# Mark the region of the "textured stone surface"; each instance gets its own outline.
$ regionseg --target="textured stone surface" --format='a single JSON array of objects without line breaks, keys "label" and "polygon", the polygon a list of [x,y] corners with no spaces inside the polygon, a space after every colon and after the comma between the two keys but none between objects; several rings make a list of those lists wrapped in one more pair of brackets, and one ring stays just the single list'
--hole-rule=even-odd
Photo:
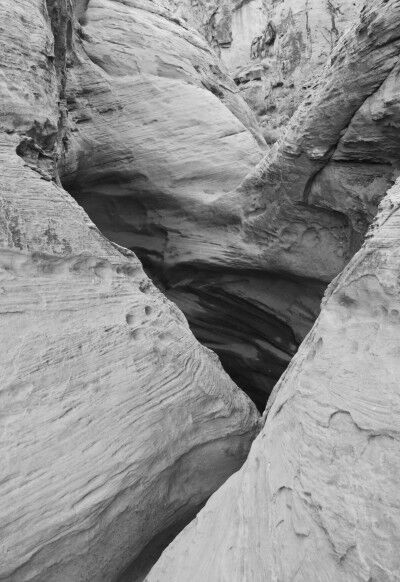
[{"label": "textured stone surface", "polygon": [[[5,25],[1,42],[0,200],[1,434],[0,514],[2,518],[0,577],[11,582],[139,581],[162,548],[244,459],[258,422],[254,408],[224,373],[216,357],[195,341],[180,311],[149,283],[136,256],[103,237],[136,250],[159,286],[186,313],[198,338],[218,352],[225,366],[260,406],[316,318],[324,286],[338,274],[359,248],[379,201],[398,175],[398,76],[400,1],[374,0],[361,12],[360,21],[331,48],[358,10],[358,3],[276,2],[187,2],[136,0],[22,0],[12,3],[0,0]],[[398,185],[384,202],[372,237],[329,290],[322,315],[274,393],[263,433],[256,442],[245,467],[223,487],[164,556],[148,580],[296,580],[395,581],[398,572],[397,417],[398,219]],[[241,98],[240,89],[261,117],[268,114],[268,142],[279,140],[256,168],[266,148],[253,115]],[[61,182],[87,210],[103,234],[61,186]],[[226,72],[238,64],[237,87]],[[194,29],[202,31],[227,68]],[[273,131],[287,124],[285,136]]]},{"label": "textured stone surface", "polygon": [[[400,11],[398,2],[376,2],[362,12],[359,23],[343,36],[321,76],[290,121],[285,135],[265,157],[254,172],[250,173],[236,193],[224,198],[224,206],[242,213],[240,235],[242,243],[254,242],[262,252],[254,255],[252,266],[263,263],[264,269],[327,282],[340,272],[361,243],[379,202],[398,174],[399,163],[396,128],[400,121],[397,108],[399,40],[397,34]],[[250,245],[242,245],[242,257],[248,255]],[[310,302],[313,296],[306,292]]]},{"label": "textured stone surface", "polygon": [[284,126],[291,117],[305,95],[323,69],[330,54],[335,47],[340,37],[357,19],[360,9],[365,3],[361,0],[279,0],[262,0],[266,20],[262,35],[255,39],[251,48],[251,55],[254,69],[256,64],[262,71],[259,82],[243,85],[240,73],[238,77],[243,90],[242,94],[258,113],[264,128],[264,134],[268,141],[272,141],[280,135]]},{"label": "textured stone surface", "polygon": [[[181,312],[152,285],[134,254],[107,241],[59,182],[56,165],[62,162],[69,132],[65,89],[66,70],[73,62],[74,26],[70,2],[33,0],[12,3],[0,0],[4,28],[0,48],[0,322],[0,416],[0,509],[1,523],[0,578],[9,582],[111,581],[129,567],[140,575],[174,532],[187,521],[210,494],[243,462],[257,426],[257,414],[253,405],[225,374],[215,355],[196,342]],[[80,18],[84,18],[84,3],[78,3]]]},{"label": "textured stone surface", "polygon": [[238,94],[238,90],[200,34],[177,23],[168,11],[150,1],[91,0],[85,15],[85,23],[78,31],[80,39],[74,45],[76,53],[69,71],[67,87],[71,134],[62,173],[63,183],[78,191],[81,197],[109,193],[111,188],[125,188],[117,193],[148,200],[148,205],[154,208],[154,199],[175,197],[176,207],[207,206],[217,194],[232,189],[262,156],[262,139],[254,116]]},{"label": "textured stone surface", "polygon": [[209,501],[196,518],[166,550],[147,578],[148,582],[223,582],[294,580],[307,582],[332,581],[397,581],[399,572],[400,512],[398,493],[399,464],[400,404],[398,385],[400,337],[399,333],[400,293],[398,273],[400,265],[400,183],[396,183],[385,199],[368,240],[343,272],[328,289],[319,319],[275,389],[267,411],[265,426],[253,445],[247,462]]},{"label": "textured stone surface", "polygon": [[[66,92],[69,114],[66,156],[59,163],[64,183],[107,237],[135,251],[158,284],[184,311],[199,340],[216,350],[230,374],[264,408],[265,399],[318,314],[320,300],[327,283],[342,270],[361,243],[381,197],[396,177],[398,161],[396,135],[398,120],[396,105],[399,13],[397,2],[375,2],[363,13],[358,25],[345,34],[289,124],[286,133],[253,170],[261,154],[253,118],[205,41],[167,8],[146,3],[93,0],[83,19],[68,72]],[[206,23],[205,9],[212,11],[212,4],[180,5],[181,9]],[[310,5],[310,19],[318,30],[320,19],[330,11],[324,6]],[[343,9],[342,24],[354,12]],[[282,15],[292,4],[279,5]],[[280,42],[270,30],[270,41]]]},{"label": "textured stone surface", "polygon": [[214,0],[172,0],[176,14],[201,31],[220,56],[239,87],[242,95],[257,114],[262,125],[265,138],[271,144],[280,136],[282,129],[291,117],[314,80],[324,67],[328,57],[341,35],[355,20],[363,4],[362,0],[225,0],[221,2]]},{"label": "textured stone surface", "polygon": [[[399,47],[397,32],[400,10],[398,2],[377,1],[363,10],[358,22],[343,37],[331,55],[322,75],[315,83],[291,120],[284,136],[244,182],[237,196],[238,205],[247,194],[244,211],[249,220],[248,229],[256,230],[260,224],[270,220],[271,209],[275,206],[282,215],[286,206],[295,205],[299,214],[305,206],[305,212],[327,210],[338,212],[350,221],[350,238],[362,240],[380,199],[396,176],[398,162],[395,128],[398,122],[396,102],[393,96],[397,88]],[[350,246],[360,244],[356,240],[344,242],[341,253],[339,238],[338,245],[330,260],[330,265],[314,262],[312,270],[335,268],[333,263],[352,251]],[[290,270],[302,268],[301,261],[307,261],[307,254],[301,252],[302,256]]]}]

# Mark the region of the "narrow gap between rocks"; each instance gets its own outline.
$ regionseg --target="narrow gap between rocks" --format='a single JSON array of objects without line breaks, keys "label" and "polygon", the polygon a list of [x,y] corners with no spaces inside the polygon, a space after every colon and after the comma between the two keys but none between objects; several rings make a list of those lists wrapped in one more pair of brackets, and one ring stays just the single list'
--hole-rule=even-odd
[{"label": "narrow gap between rocks", "polygon": [[[264,411],[269,395],[318,315],[321,301],[326,283],[249,269],[216,267],[207,264],[181,263],[166,267],[163,250],[169,238],[168,228],[151,219],[151,213],[162,214],[165,203],[167,213],[179,212],[179,201],[171,200],[166,204],[165,195],[153,186],[150,178],[136,171],[133,157],[123,168],[116,159],[113,167],[106,155],[103,168],[91,161],[90,147],[83,142],[80,147],[89,150],[80,152],[79,163],[75,169],[68,168],[69,139],[74,139],[67,121],[68,116],[79,106],[79,97],[72,89],[66,90],[67,70],[74,61],[74,52],[80,48],[72,45],[71,6],[67,0],[46,0],[54,38],[55,65],[59,79],[60,101],[60,121],[58,131],[58,167],[62,185],[83,208],[106,238],[136,253],[148,275],[164,294],[178,306],[185,315],[194,334],[201,343],[217,353],[224,368],[236,384],[253,400],[260,412]],[[77,4],[77,17],[84,22],[88,1],[81,0]],[[83,123],[91,117],[83,115],[78,121]],[[19,155],[28,156],[21,151]]]},{"label": "narrow gap between rocks", "polygon": [[[167,268],[163,261],[162,253],[155,250],[162,248],[165,234],[163,229],[146,224],[146,214],[140,204],[131,197],[82,193],[75,183],[62,180],[64,187],[84,209],[106,238],[135,252],[149,277],[162,292],[180,308],[185,315],[194,334],[200,343],[217,353],[225,370],[237,385],[253,400],[259,411],[263,412],[272,389],[289,364],[302,340],[317,318],[326,283],[319,281],[248,269],[217,268],[206,265],[182,264]],[[134,222],[128,221],[134,215]]]}]

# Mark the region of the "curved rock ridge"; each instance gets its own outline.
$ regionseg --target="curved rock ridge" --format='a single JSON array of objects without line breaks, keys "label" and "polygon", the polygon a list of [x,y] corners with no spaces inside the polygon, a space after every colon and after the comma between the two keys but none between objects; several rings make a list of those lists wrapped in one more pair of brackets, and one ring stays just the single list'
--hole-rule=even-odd
[{"label": "curved rock ridge", "polygon": [[398,273],[400,266],[400,180],[385,198],[366,242],[344,271],[328,288],[318,320],[275,389],[265,416],[265,426],[253,445],[246,464],[214,494],[192,523],[175,539],[146,578],[147,582],[226,582],[290,580],[309,582],[332,581],[354,582],[371,580],[396,582],[399,574],[400,513],[398,494],[400,419],[400,402],[398,386],[400,336],[399,332],[400,292]]},{"label": "curved rock ridge", "polygon": [[[215,489],[242,464],[259,424],[254,405],[224,372],[216,356],[196,342],[182,313],[153,286],[133,253],[106,240],[82,209],[60,185],[56,167],[66,146],[67,124],[66,73],[71,64],[73,44],[73,15],[70,1],[21,0],[14,3],[0,0],[4,29],[0,42],[1,98],[0,139],[0,365],[1,439],[0,514],[1,518],[0,579],[10,582],[95,582],[115,580],[128,567],[142,577],[164,545],[187,522]],[[76,3],[84,18],[85,2]]]},{"label": "curved rock ridge", "polygon": [[[232,197],[245,215],[244,230],[250,233],[257,232],[262,245],[261,233],[268,227],[268,232],[264,239],[268,246],[267,256],[272,265],[277,264],[286,271],[328,281],[337,274],[360,244],[387,188],[394,183],[399,162],[394,128],[398,122],[396,104],[393,98],[398,74],[400,43],[397,32],[400,19],[400,3],[396,0],[388,1],[378,0],[362,10],[358,23],[343,36],[331,56],[324,71],[289,123],[286,133]],[[309,232],[303,240],[293,232],[292,247],[282,258],[282,243],[279,232],[290,214],[297,215],[295,221],[304,223],[303,232]],[[337,218],[337,235],[328,227],[327,232],[309,233],[314,221],[323,223],[329,221],[329,215]],[[360,130],[360,138],[354,138],[356,124]],[[365,122],[361,130],[361,118]]]},{"label": "curved rock ridge", "polygon": [[[109,0],[92,0],[78,27],[67,75],[66,96],[69,111],[65,155],[59,163],[63,183],[108,238],[135,251],[156,283],[183,310],[199,340],[216,351],[230,374],[263,410],[267,396],[316,319],[325,286],[342,270],[361,244],[382,196],[395,180],[398,164],[396,125],[400,122],[396,106],[399,2],[375,1],[362,11],[355,25],[340,39],[327,64],[287,126],[287,131],[256,167],[261,154],[250,113],[205,41],[170,11],[172,4]],[[310,4],[310,21],[318,23],[328,8]],[[342,25],[350,15],[342,4]],[[282,15],[292,6],[279,3]]]},{"label": "curved rock ridge", "polygon": [[67,76],[66,95],[68,107],[68,139],[64,157],[59,164],[62,182],[93,217],[103,232],[124,246],[135,249],[144,259],[181,260],[182,245],[174,243],[174,233],[185,240],[187,234],[181,234],[181,222],[185,228],[188,218],[207,216],[212,211],[215,198],[234,189],[262,157],[263,151],[259,144],[263,144],[254,116],[238,94],[238,90],[202,37],[176,22],[168,11],[150,1],[91,0],[78,28]]},{"label": "curved rock ridge", "polygon": [[[328,213],[337,212],[344,230],[351,231],[337,238],[336,249],[329,260],[318,244],[312,252],[322,252],[324,259],[319,261],[315,255],[311,265],[305,266],[310,256],[302,250],[292,266],[289,260],[285,266],[287,271],[329,280],[338,268],[341,261],[349,257],[354,247],[360,244],[375,213],[379,200],[394,181],[399,161],[395,146],[396,104],[393,98],[397,80],[400,49],[397,27],[400,17],[400,4],[395,0],[388,2],[378,0],[363,10],[359,20],[341,39],[331,56],[323,72],[292,118],[283,137],[252,173],[248,176],[233,197],[245,216],[245,228],[250,232],[262,232],[261,225],[275,221],[280,228],[286,208],[295,206],[298,213]],[[353,135],[358,129],[361,133],[358,139]],[[269,259],[273,261],[273,251],[269,250]],[[350,224],[343,222],[346,217]]]},{"label": "curved rock ridge", "polygon": [[71,134],[64,163],[61,167],[63,181],[82,196],[96,193],[99,166],[104,168],[102,177],[108,179],[107,171],[113,171],[115,180],[125,186],[126,193],[146,193],[148,197],[175,196],[182,206],[196,203],[200,206],[211,202],[216,194],[232,189],[262,156],[264,143],[254,116],[241,97],[236,86],[203,38],[196,32],[175,19],[167,9],[149,0],[91,0],[81,21],[74,47],[76,53],[68,74],[67,93]]}]

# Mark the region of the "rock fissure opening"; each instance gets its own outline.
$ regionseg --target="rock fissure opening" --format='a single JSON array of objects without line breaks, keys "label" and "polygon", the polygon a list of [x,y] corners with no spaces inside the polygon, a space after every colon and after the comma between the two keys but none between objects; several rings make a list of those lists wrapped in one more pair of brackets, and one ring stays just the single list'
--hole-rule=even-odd
[{"label": "rock fissure opening", "polygon": [[[324,285],[319,282],[290,279],[271,273],[263,273],[256,270],[223,268],[185,263],[168,269],[163,259],[171,232],[180,230],[152,223],[148,216],[153,212],[163,212],[158,203],[166,195],[161,191],[151,192],[152,177],[136,169],[135,160],[129,156],[121,173],[119,158],[103,167],[97,162],[87,184],[84,163],[90,160],[91,152],[81,147],[77,168],[70,170],[68,158],[68,149],[75,138],[74,124],[82,121],[82,114],[89,123],[93,117],[93,103],[84,99],[91,93],[83,87],[78,92],[67,71],[76,64],[83,35],[73,38],[73,11],[81,27],[87,25],[87,1],[73,6],[69,0],[47,0],[46,4],[54,40],[54,65],[59,83],[59,107],[60,115],[57,132],[53,127],[49,138],[43,128],[37,128],[33,136],[24,137],[16,151],[35,171],[40,171],[45,179],[59,180],[53,164],[57,163],[63,187],[77,200],[107,239],[135,252],[142,262],[149,275],[165,294],[183,310],[198,340],[217,353],[225,369],[234,380],[255,402],[260,411],[264,410],[269,393],[289,362],[306,331],[316,318]],[[298,298],[304,285],[308,291],[308,298],[302,303]],[[283,305],[274,305],[278,295],[286,295]],[[115,106],[102,106],[100,112],[115,111]],[[144,189],[137,188],[138,181],[144,184]],[[126,206],[121,209],[120,200],[125,200]],[[90,60],[94,62],[97,58],[90,54]],[[150,206],[154,199],[154,211]]]},{"label": "rock fissure opening", "polygon": [[[88,16],[88,0],[33,0],[24,6],[32,18],[20,17],[20,3],[5,2],[5,17],[19,24],[3,28],[11,47],[1,68],[14,73],[5,94],[7,119],[1,154],[6,179],[2,181],[2,309],[5,371],[1,410],[6,420],[6,462],[5,493],[17,501],[6,508],[3,576],[30,579],[102,579],[139,582],[162,550],[229,475],[241,466],[260,421],[254,406],[229,379],[213,356],[194,340],[181,313],[154,288],[128,249],[134,250],[157,285],[184,312],[198,340],[215,351],[229,374],[263,411],[271,387],[292,362],[268,401],[269,418],[243,469],[175,545],[160,566],[162,580],[213,580],[222,570],[234,579],[248,565],[253,574],[313,577],[322,568],[332,581],[359,574],[370,579],[399,569],[390,544],[376,544],[376,538],[394,538],[398,455],[395,401],[399,319],[397,226],[398,186],[390,191],[359,255],[342,271],[361,243],[379,202],[398,173],[398,96],[399,2],[375,0],[362,28],[345,37],[318,81],[318,70],[342,30],[349,11],[328,5],[328,34],[318,50],[315,33],[324,29],[324,9],[306,0],[305,27],[296,23],[296,13],[270,11],[272,27],[251,31],[254,66],[239,69],[237,91],[202,40],[152,2],[95,1]],[[221,56],[234,58],[238,22],[257,2],[235,2],[236,12],[226,0],[207,23]],[[313,88],[283,137],[261,164],[257,125],[239,97],[247,92],[249,103],[257,104],[269,80],[269,97],[255,108],[268,126],[283,128],[305,89]],[[326,283],[341,271],[324,302],[323,313],[295,359],[291,357],[317,317]],[[60,187],[66,188],[99,228],[94,228]],[[27,474],[14,488],[14,469],[20,462]],[[309,86],[303,56],[308,52],[313,79]],[[25,38],[30,38],[33,50],[21,51]],[[23,350],[17,332],[23,331]]]},{"label": "rock fissure opening", "polygon": [[132,197],[118,197],[119,182],[111,177],[104,178],[104,185],[110,189],[110,194],[99,195],[81,192],[68,181],[64,182],[64,186],[85,210],[106,238],[119,245],[127,247],[137,255],[148,275],[161,291],[183,311],[195,336],[202,344],[216,352],[225,370],[240,388],[253,400],[260,412],[264,411],[269,396],[274,386],[290,362],[302,340],[317,318],[326,283],[316,280],[248,269],[210,266],[206,264],[182,264],[169,267],[162,259],[169,235],[167,228],[149,223],[148,217],[150,213],[143,199],[145,194],[132,192]]},{"label": "rock fissure opening", "polygon": [[[210,204],[215,195],[204,203],[208,190],[204,185],[218,168],[209,167],[210,158],[207,151],[207,168],[195,168],[187,180],[170,180],[169,169],[160,175],[160,167],[144,168],[136,142],[126,144],[115,138],[117,131],[134,133],[155,124],[154,136],[162,134],[166,110],[148,121],[137,117],[129,126],[121,125],[121,116],[127,117],[130,111],[124,91],[111,89],[109,73],[131,72],[118,63],[111,47],[110,54],[91,44],[91,20],[88,16],[88,1],[78,2],[75,9],[77,35],[73,38],[73,5],[68,1],[46,0],[54,38],[55,67],[60,85],[60,117],[57,141],[44,148],[26,139],[20,144],[18,152],[26,160],[33,153],[36,172],[42,157],[49,166],[51,155],[58,163],[62,184],[86,211],[107,239],[135,252],[150,276],[167,296],[175,302],[185,314],[196,337],[218,354],[224,367],[237,384],[251,397],[262,412],[268,396],[318,315],[320,303],[327,282],[359,247],[367,224],[364,214],[374,210],[364,204],[344,213],[336,201],[321,202],[321,191],[326,191],[326,176],[332,167],[331,162],[306,182],[306,204],[282,210],[282,231],[268,233],[265,229],[266,208],[262,208],[257,219],[261,224],[248,222],[241,246],[249,240],[267,248],[277,239],[283,256],[289,255],[298,244],[302,245],[298,255],[321,244],[332,244],[323,242],[324,232],[330,232],[336,256],[329,273],[315,279],[306,272],[305,276],[290,276],[291,268],[247,268],[231,257],[238,251],[235,238],[242,225],[237,210],[224,210],[218,218],[221,206]],[[226,97],[224,84],[218,86],[222,103]],[[198,199],[190,191],[192,185],[198,189],[200,180]],[[133,114],[142,116],[144,112],[141,105]],[[170,139],[163,144],[167,148],[174,144]],[[209,247],[218,246],[215,257]],[[228,104],[232,111],[237,112],[237,105]],[[145,86],[145,94],[151,95],[150,88]],[[252,202],[247,213],[254,212]],[[203,69],[196,64],[196,74]],[[167,72],[158,70],[162,78]],[[246,257],[247,266],[252,262]]]}]

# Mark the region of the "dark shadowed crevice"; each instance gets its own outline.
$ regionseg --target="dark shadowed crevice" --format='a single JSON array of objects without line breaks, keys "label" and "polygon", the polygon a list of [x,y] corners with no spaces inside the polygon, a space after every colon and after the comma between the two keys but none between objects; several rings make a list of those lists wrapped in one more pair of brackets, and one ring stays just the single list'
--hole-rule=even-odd
[{"label": "dark shadowed crevice", "polygon": [[204,506],[206,501],[194,511],[188,512],[182,519],[175,523],[168,529],[161,532],[153,538],[145,547],[140,554],[135,560],[114,582],[142,582],[152,567],[157,561],[165,549],[184,528],[195,518],[197,514]]},{"label": "dark shadowed crevice", "polygon": [[190,266],[160,273],[141,256],[148,273],[158,284],[164,293],[184,312],[197,339],[203,344],[217,353],[224,368],[237,385],[248,394],[261,412],[265,409],[269,395],[294,356],[302,340],[313,324],[319,313],[320,304],[326,285],[319,281],[291,278],[284,275],[250,270],[214,269]]},{"label": "dark shadowed crevice", "polygon": [[112,182],[112,176],[107,176],[108,195],[92,194],[81,191],[79,182],[64,182],[64,186],[84,209],[106,238],[135,252],[148,275],[161,291],[181,309],[198,341],[217,353],[225,370],[237,385],[253,400],[260,412],[264,411],[269,396],[274,386],[289,364],[302,340],[311,328],[319,313],[320,303],[326,286],[325,282],[252,269],[215,267],[205,264],[184,263],[169,267],[164,263],[163,252],[168,236],[166,228],[148,223],[147,213],[150,200],[148,194],[137,192],[131,196],[118,196],[119,181]]},{"label": "dark shadowed crevice", "polygon": [[[157,190],[149,178],[138,171],[132,154],[119,151],[114,163],[85,168],[85,156],[91,156],[83,150],[75,169],[64,168],[64,156],[72,136],[65,121],[73,94],[66,95],[66,73],[74,51],[71,24],[70,3],[65,0],[58,2],[47,0],[47,6],[54,38],[54,65],[59,79],[60,117],[58,129],[53,128],[52,141],[49,145],[31,153],[32,147],[39,148],[39,138],[35,136],[34,143],[20,144],[18,153],[27,161],[30,156],[34,157],[35,171],[39,168],[38,158],[49,156],[46,179],[58,179],[50,169],[58,166],[63,186],[83,208],[107,239],[135,252],[141,261],[148,275],[168,298],[175,302],[185,315],[194,334],[201,343],[217,353],[224,368],[237,385],[250,396],[261,412],[265,409],[269,395],[318,315],[320,303],[326,283],[243,267],[213,267],[207,263],[178,262],[171,266],[165,263],[165,250],[170,234],[167,220],[153,221],[148,217],[154,212],[162,216],[175,216],[182,212],[177,199]],[[119,155],[124,162],[118,166]],[[84,2],[81,16],[84,18]],[[221,224],[222,229],[229,225]]]}]

